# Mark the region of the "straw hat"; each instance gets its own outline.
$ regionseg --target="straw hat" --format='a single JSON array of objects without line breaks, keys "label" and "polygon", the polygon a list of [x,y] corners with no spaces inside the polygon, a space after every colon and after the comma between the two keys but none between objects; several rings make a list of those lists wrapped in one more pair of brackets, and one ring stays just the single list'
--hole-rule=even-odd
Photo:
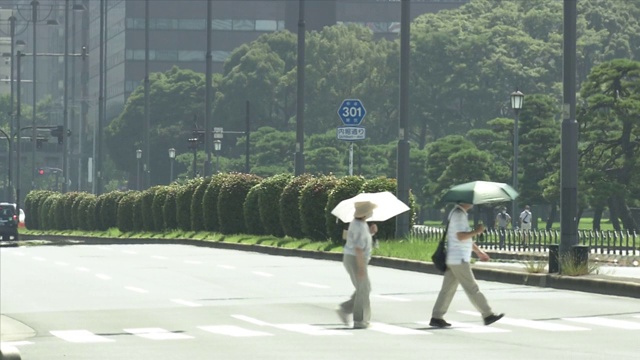
[{"label": "straw hat", "polygon": [[354,218],[367,218],[371,217],[373,213],[373,208],[374,210],[377,206],[377,205],[369,201],[365,201],[361,202],[358,202],[354,203],[355,210],[354,214]]}]

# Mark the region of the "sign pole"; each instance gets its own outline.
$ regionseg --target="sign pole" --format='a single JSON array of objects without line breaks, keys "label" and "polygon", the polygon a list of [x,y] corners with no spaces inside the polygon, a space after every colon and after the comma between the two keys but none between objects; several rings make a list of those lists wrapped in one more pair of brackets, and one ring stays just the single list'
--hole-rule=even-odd
[{"label": "sign pole", "polygon": [[350,142],[349,153],[349,176],[352,176],[353,174],[353,142]]}]

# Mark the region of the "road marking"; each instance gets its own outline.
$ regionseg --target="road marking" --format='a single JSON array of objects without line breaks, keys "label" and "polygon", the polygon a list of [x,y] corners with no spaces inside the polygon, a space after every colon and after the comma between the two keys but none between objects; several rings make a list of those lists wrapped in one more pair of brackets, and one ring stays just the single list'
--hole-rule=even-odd
[{"label": "road marking", "polygon": [[317,288],[323,289],[327,289],[330,288],[329,286],[312,283],[304,282],[298,282],[298,284],[303,286]]},{"label": "road marking", "polygon": [[11,342],[0,342],[0,346],[12,346],[17,347],[27,345],[32,345],[33,343],[34,342],[26,341],[15,341]]},{"label": "road marking", "polygon": [[112,342],[115,340],[110,339],[100,336],[94,334],[86,330],[66,330],[64,331],[50,331],[51,334],[66,341],[76,343],[95,343],[108,342]]},{"label": "road marking", "polygon": [[260,320],[243,315],[237,314],[233,314],[235,315],[230,315],[234,318],[251,323],[256,325],[263,326],[268,326],[272,325],[268,323]]},{"label": "road marking", "polygon": [[377,294],[376,296],[374,293],[373,297],[375,297],[383,299],[396,301],[403,302],[411,302],[412,300],[410,299],[401,297],[386,295]]},{"label": "road marking", "polygon": [[91,270],[85,267],[76,267],[76,270],[84,272],[88,272]]},{"label": "road marking", "polygon": [[65,262],[57,261],[59,262],[55,262],[56,265],[63,266],[68,266],[69,264]]},{"label": "road marking", "polygon": [[101,250],[108,251],[112,251],[112,249],[108,247],[100,246],[96,247]]},{"label": "road marking", "polygon": [[203,263],[200,261],[190,260],[186,260],[183,262],[190,264],[199,264]]},{"label": "road marking", "polygon": [[124,331],[143,338],[154,340],[175,340],[190,339],[194,337],[184,334],[171,332],[167,330],[160,328],[136,328],[134,329],[123,329]]},{"label": "road marking", "polygon": [[258,271],[254,271],[253,273],[256,275],[264,277],[271,277],[274,275],[269,273]]},{"label": "road marking", "polygon": [[18,251],[14,251],[16,252],[10,252],[14,255],[19,256],[25,256],[25,253]]},{"label": "road marking", "polygon": [[234,266],[226,265],[217,265],[217,267],[218,267],[231,270],[231,269],[235,269],[235,267]]},{"label": "road marking", "polygon": [[381,332],[386,334],[395,335],[430,335],[431,333],[425,331],[419,330],[403,327],[387,324],[373,322],[369,328],[371,330]]},{"label": "road marking", "polygon": [[[452,325],[451,329],[453,330],[470,333],[501,333],[512,332],[509,330],[503,329],[493,326],[485,326],[466,323],[449,321]],[[430,323],[425,321],[420,323],[426,324]]]},{"label": "road marking", "polygon": [[[553,323],[545,321],[537,321],[525,319],[519,319],[504,317],[497,322],[501,325],[508,325],[527,328],[539,330],[550,331],[554,332],[563,331],[585,331],[590,329],[582,327]],[[476,312],[470,311],[458,311],[461,313],[467,314],[469,315],[480,316],[480,314]]]},{"label": "road marking", "polygon": [[148,293],[148,291],[144,289],[139,288],[131,286],[126,286],[125,289],[136,292],[141,293]]},{"label": "road marking", "polygon": [[45,261],[46,259],[42,257],[36,256],[35,256],[31,258],[37,261]]},{"label": "road marking", "polygon": [[123,250],[122,253],[133,255],[138,253],[136,251],[128,250]]},{"label": "road marking", "polygon": [[199,326],[198,328],[211,333],[236,337],[245,337],[268,336],[273,336],[273,334],[269,333],[251,330],[236,326],[230,325],[219,325],[217,326]]},{"label": "road marking", "polygon": [[315,336],[325,336],[329,335],[331,336],[336,335],[340,336],[345,335],[352,335],[352,334],[343,330],[336,330],[328,329],[312,325],[306,324],[272,324],[271,326],[285,330]]},{"label": "road marking", "polygon": [[111,278],[110,276],[103,274],[95,274],[96,277],[103,280],[110,280]]},{"label": "road marking", "polygon": [[628,321],[612,319],[596,317],[586,317],[584,318],[563,318],[563,320],[601,326],[617,328],[631,330],[640,330],[640,323]]},{"label": "road marking", "polygon": [[197,303],[184,300],[180,299],[171,299],[171,301],[176,303],[179,304],[188,306],[193,307],[201,307],[202,305]]},{"label": "road marking", "polygon": [[168,258],[164,256],[155,255],[152,255],[151,258],[162,260],[164,260]]}]

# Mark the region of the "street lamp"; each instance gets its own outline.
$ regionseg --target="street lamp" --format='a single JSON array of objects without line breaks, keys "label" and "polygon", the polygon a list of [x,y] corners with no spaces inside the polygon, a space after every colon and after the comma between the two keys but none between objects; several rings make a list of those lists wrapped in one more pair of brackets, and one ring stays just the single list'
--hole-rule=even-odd
[{"label": "street lamp", "polygon": [[216,173],[219,173],[219,155],[221,148],[221,140],[217,139],[218,140],[214,140],[214,149],[216,153]]},{"label": "street lamp", "polygon": [[[518,130],[519,113],[523,106],[524,94],[518,90],[511,93],[510,97],[511,99],[511,107],[514,112],[515,116],[514,129],[514,142],[513,140],[514,153],[512,174],[513,178],[513,185],[514,189],[518,190],[518,139],[519,135]],[[517,221],[518,217],[516,216],[517,206],[517,200],[514,199],[512,205],[512,211],[513,227],[517,226]]]},{"label": "street lamp", "polygon": [[169,152],[170,164],[170,182],[168,183],[172,183],[173,182],[174,172],[174,162],[176,154],[176,152],[175,148],[171,148],[167,151]]},{"label": "street lamp", "polygon": [[136,151],[137,165],[137,176],[136,178],[137,190],[139,190],[141,189],[140,184],[140,161],[142,157],[142,151],[141,149],[137,149]]}]

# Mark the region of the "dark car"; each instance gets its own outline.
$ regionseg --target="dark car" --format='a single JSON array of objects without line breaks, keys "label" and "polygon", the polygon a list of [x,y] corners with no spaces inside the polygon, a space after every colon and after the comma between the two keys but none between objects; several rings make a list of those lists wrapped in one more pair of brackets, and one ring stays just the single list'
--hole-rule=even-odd
[{"label": "dark car", "polygon": [[18,235],[19,217],[16,212],[15,204],[2,202],[4,203],[0,203],[0,235],[3,241],[8,241],[12,236],[14,240],[18,240]]}]

